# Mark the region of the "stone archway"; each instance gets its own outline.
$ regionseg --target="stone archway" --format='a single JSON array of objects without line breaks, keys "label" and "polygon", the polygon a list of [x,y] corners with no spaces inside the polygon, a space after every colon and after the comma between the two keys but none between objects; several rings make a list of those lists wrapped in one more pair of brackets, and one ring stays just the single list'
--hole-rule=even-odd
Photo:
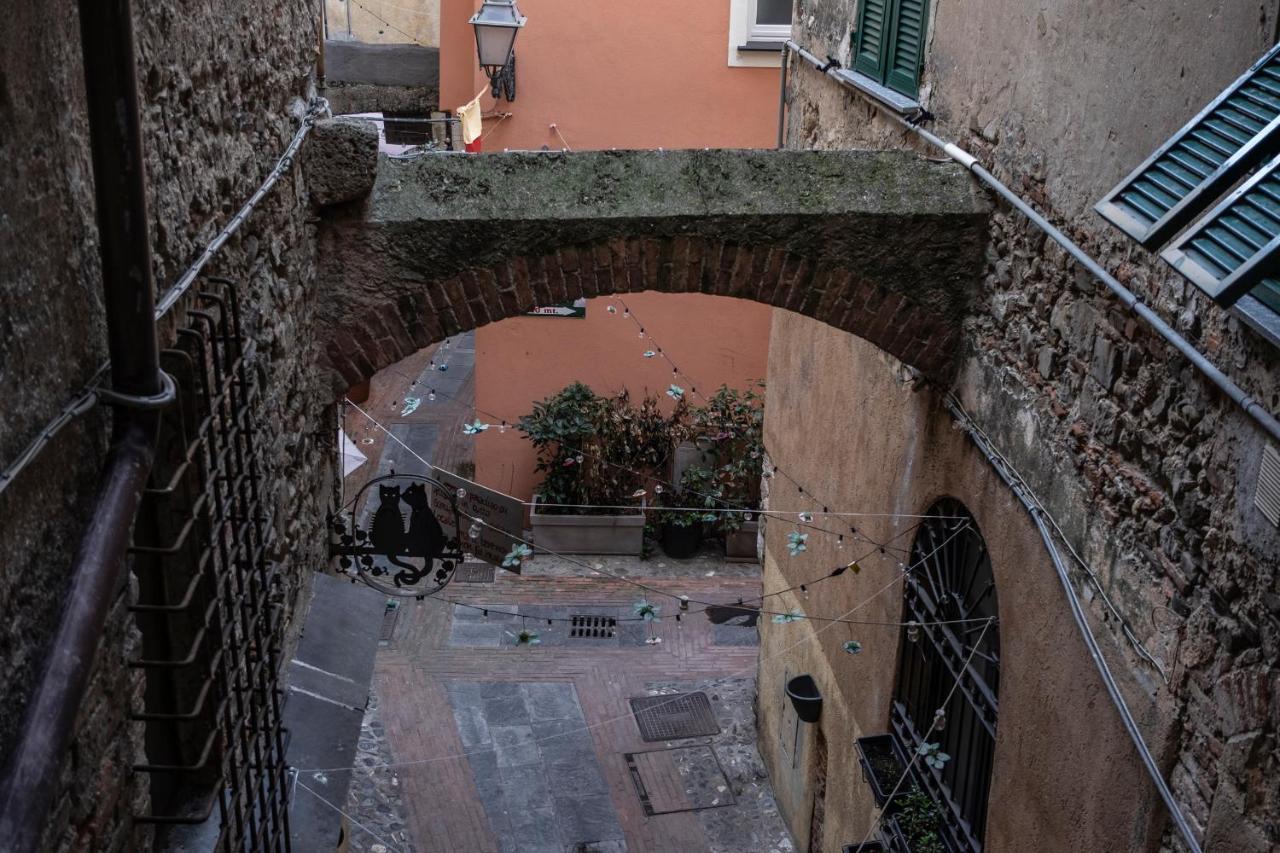
[{"label": "stone archway", "polygon": [[964,318],[982,280],[988,205],[964,170],[901,152],[649,151],[425,157],[407,162],[381,159],[372,195],[366,201],[327,210],[320,224],[318,323],[322,353],[336,392],[365,380],[378,370],[442,338],[547,304],[626,291],[696,292],[748,299],[803,313],[868,340],[931,377],[944,377],[950,370]]}]

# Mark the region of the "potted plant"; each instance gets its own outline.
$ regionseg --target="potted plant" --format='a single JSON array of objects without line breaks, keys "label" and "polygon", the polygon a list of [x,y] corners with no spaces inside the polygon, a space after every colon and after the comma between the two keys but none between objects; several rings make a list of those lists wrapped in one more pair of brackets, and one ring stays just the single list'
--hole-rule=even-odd
[{"label": "potted plant", "polygon": [[908,761],[893,735],[889,733],[856,739],[856,746],[864,777],[870,787],[877,807],[884,808],[888,802],[891,794],[899,785],[908,765]]},{"label": "potted plant", "polygon": [[[536,545],[548,551],[570,554],[641,554],[643,549],[644,493],[649,477],[667,463],[675,440],[682,431],[688,406],[681,400],[670,416],[661,413],[656,398],[648,397],[635,406],[625,391],[611,398],[600,397],[582,383],[575,383],[535,405],[533,412],[521,418],[518,427],[527,435],[538,453],[537,471],[545,475],[535,494],[530,518]],[[635,505],[635,510],[617,509]]]},{"label": "potted plant", "polygon": [[685,559],[697,555],[701,544],[705,525],[715,523],[719,517],[711,510],[719,505],[719,493],[714,481],[713,472],[705,467],[695,465],[685,468],[680,480],[679,488],[663,493],[661,503],[672,508],[656,510],[654,519],[658,532],[659,541],[665,554],[675,559]]},{"label": "potted plant", "polygon": [[718,527],[724,537],[726,557],[731,560],[758,561],[757,541],[758,523],[753,511],[760,507],[764,454],[763,437],[764,399],[762,382],[742,391],[721,386],[703,406],[693,411],[692,431],[712,446],[712,451],[719,464],[714,473],[714,481],[725,508],[739,511],[722,513]]},{"label": "potted plant", "polygon": [[904,853],[948,853],[948,846],[940,829],[941,811],[929,796],[918,787],[913,787],[909,792],[895,799],[896,811],[885,821],[894,841],[895,848]]},{"label": "potted plant", "polygon": [[883,840],[878,837],[863,842],[845,845],[842,848],[842,853],[882,853],[890,849]]}]

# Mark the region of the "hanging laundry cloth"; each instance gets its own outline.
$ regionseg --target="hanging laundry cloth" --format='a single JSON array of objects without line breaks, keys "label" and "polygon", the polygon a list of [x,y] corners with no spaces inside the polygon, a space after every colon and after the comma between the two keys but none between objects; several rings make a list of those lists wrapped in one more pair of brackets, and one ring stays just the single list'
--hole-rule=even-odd
[{"label": "hanging laundry cloth", "polygon": [[457,111],[461,126],[462,138],[467,151],[480,151],[479,142],[482,131],[482,112],[480,101],[486,90],[482,89],[472,101],[461,107]]}]

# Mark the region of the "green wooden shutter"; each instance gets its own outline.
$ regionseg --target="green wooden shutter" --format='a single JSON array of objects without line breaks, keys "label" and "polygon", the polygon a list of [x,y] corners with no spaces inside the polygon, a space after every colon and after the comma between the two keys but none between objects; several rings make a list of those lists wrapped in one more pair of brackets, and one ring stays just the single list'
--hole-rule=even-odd
[{"label": "green wooden shutter", "polygon": [[913,98],[917,97],[919,88],[919,73],[924,50],[925,29],[927,21],[927,0],[898,0],[889,32],[887,57],[884,82],[889,88]]},{"label": "green wooden shutter", "polygon": [[888,41],[886,35],[890,11],[887,7],[889,0],[861,0],[859,7],[857,35],[854,51],[854,69],[872,78],[881,83],[885,82],[886,58],[885,51]]}]

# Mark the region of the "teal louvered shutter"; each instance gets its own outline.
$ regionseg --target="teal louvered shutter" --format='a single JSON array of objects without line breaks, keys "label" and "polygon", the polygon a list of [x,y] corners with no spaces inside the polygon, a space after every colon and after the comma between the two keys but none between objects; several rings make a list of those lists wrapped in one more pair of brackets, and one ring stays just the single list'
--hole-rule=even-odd
[{"label": "teal louvered shutter", "polygon": [[913,98],[918,95],[920,68],[924,51],[924,39],[927,20],[927,0],[898,0],[889,31],[887,57],[884,82],[889,88]]},{"label": "teal louvered shutter", "polygon": [[861,0],[859,7],[858,22],[854,52],[854,70],[870,77],[879,82],[884,82],[885,78],[888,23],[891,11],[888,7],[889,0]]}]

